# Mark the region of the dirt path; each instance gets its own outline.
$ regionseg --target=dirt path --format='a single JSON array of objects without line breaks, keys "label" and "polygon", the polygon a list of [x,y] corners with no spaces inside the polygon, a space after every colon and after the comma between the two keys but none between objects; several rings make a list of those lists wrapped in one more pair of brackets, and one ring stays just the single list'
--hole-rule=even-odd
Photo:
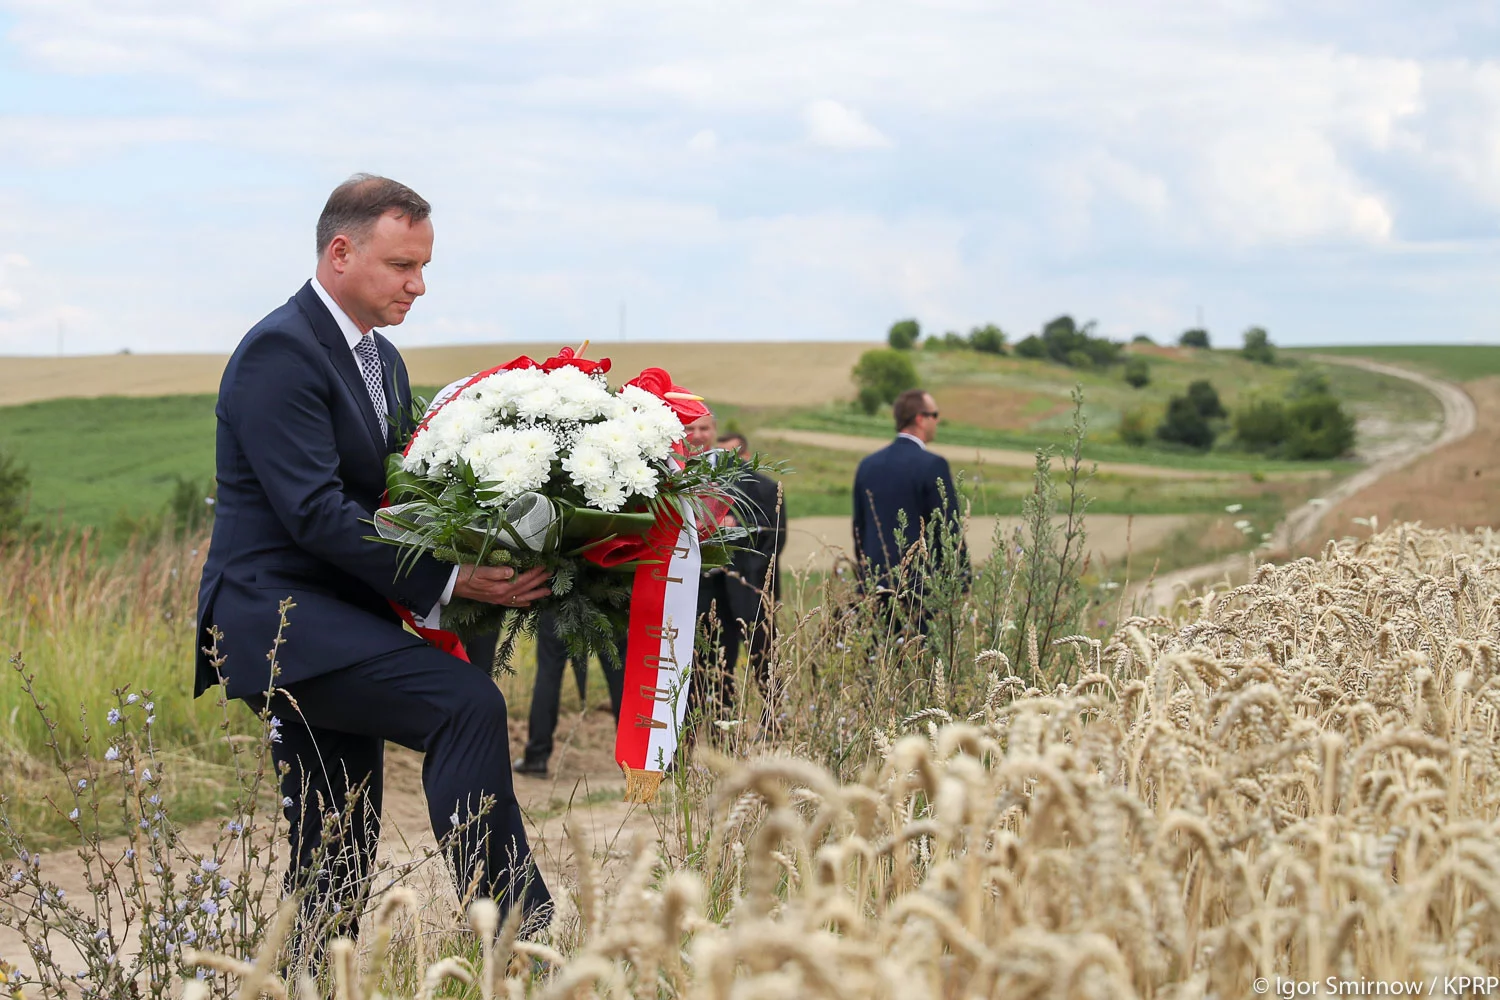
[{"label": "dirt path", "polygon": [[[624,783],[612,760],[614,725],[609,712],[595,709],[566,715],[559,720],[551,775],[545,778],[516,777],[515,785],[539,868],[562,908],[569,908],[568,887],[575,865],[567,827],[576,826],[608,882],[622,874],[618,862],[636,835],[656,836],[651,810],[622,801]],[[435,848],[421,782],[422,755],[388,743],[385,773],[380,861],[387,866],[415,866],[401,881],[421,897],[424,923],[435,927],[449,923],[456,910],[456,894],[446,868],[437,858],[426,860]],[[40,855],[42,876],[64,891],[67,898],[90,910],[87,880],[76,847]],[[223,849],[227,815],[179,829],[179,843],[184,851],[206,858]],[[9,927],[0,927],[0,957],[28,972],[33,969],[21,935]],[[55,934],[49,939],[64,968],[83,967],[71,946]],[[221,853],[217,877],[236,878],[243,867],[233,853]],[[518,756],[525,739],[525,723],[513,719],[511,726],[512,754]],[[102,857],[118,858],[129,844],[123,838],[104,843]],[[128,955],[139,947],[133,932],[121,944]],[[280,871],[271,873],[266,885],[278,887]]]},{"label": "dirt path", "polygon": [[1136,595],[1146,603],[1148,612],[1167,612],[1175,603],[1180,593],[1244,570],[1252,558],[1258,562],[1290,554],[1313,538],[1329,510],[1419,459],[1471,435],[1477,426],[1475,403],[1460,386],[1407,369],[1361,358],[1314,355],[1309,357],[1322,363],[1346,365],[1414,382],[1437,398],[1442,406],[1442,426],[1436,437],[1427,437],[1425,427],[1416,427],[1404,442],[1388,444],[1381,457],[1323,494],[1292,510],[1274,530],[1266,551],[1250,554],[1238,554],[1218,561],[1167,573],[1143,585]]},{"label": "dirt path", "polygon": [[[1090,515],[1088,519],[1088,545],[1095,561],[1121,562],[1130,551],[1143,551],[1163,544],[1179,529],[1193,520],[1189,515]],[[787,546],[781,560],[784,572],[829,571],[841,559],[850,559],[853,549],[851,520],[847,517],[796,517],[789,521]],[[997,527],[1007,534],[1024,521],[1019,517],[974,516],[969,521],[966,536],[971,558],[983,561],[991,556]]]},{"label": "dirt path", "polygon": [[[756,439],[774,439],[829,449],[869,453],[884,445],[882,439],[817,431],[772,428],[757,431]],[[1035,450],[986,448],[938,442],[929,445],[929,449],[952,461],[1029,469],[1035,465]],[[1236,478],[1246,476],[1245,472],[1181,469],[1131,463],[1103,462],[1096,465],[1099,473],[1151,478],[1189,480]],[[1275,478],[1306,475],[1300,472],[1271,474]]]}]

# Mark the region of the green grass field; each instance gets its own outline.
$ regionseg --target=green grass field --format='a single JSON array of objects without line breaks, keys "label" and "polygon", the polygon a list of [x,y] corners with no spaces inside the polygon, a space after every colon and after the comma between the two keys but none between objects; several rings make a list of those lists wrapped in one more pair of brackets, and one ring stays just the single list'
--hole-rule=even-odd
[{"label": "green grass field", "polygon": [[1350,346],[1301,348],[1289,352],[1297,355],[1314,354],[1371,358],[1375,360],[1408,367],[1454,381],[1463,381],[1493,375],[1500,374],[1500,346],[1482,345],[1381,345],[1377,346]]},{"label": "green grass field", "polygon": [[[1064,442],[1070,414],[1069,395],[1075,382],[1083,385],[1090,427],[1085,453],[1088,460],[1224,473],[1222,478],[1194,482],[1115,474],[1095,480],[1098,513],[1201,513],[1237,503],[1268,513],[1319,487],[1320,480],[1294,488],[1277,480],[1292,471],[1347,475],[1354,462],[1300,463],[1270,460],[1225,450],[1199,454],[1154,444],[1134,448],[1119,441],[1116,432],[1122,413],[1137,408],[1159,415],[1168,399],[1196,379],[1209,378],[1229,408],[1250,393],[1282,393],[1308,361],[1289,357],[1276,367],[1251,364],[1232,351],[1151,349],[1152,383],[1141,390],[1126,385],[1118,367],[1107,371],[1081,371],[1035,361],[963,351],[916,350],[912,355],[923,383],[934,393],[944,414],[939,440],[954,444],[1025,451]],[[0,448],[28,466],[32,487],[30,510],[34,521],[95,527],[117,543],[163,509],[184,482],[205,493],[213,476],[213,396],[174,396],[57,400],[0,408]],[[893,434],[888,415],[865,416],[844,404],[818,404],[801,408],[716,404],[722,427],[744,430],[770,459],[786,461],[796,472],[785,479],[790,516],[846,515],[850,508],[850,483],[860,454],[756,438],[759,431],[780,426],[869,437],[871,450]],[[1424,391],[1403,380],[1336,365],[1321,365],[1337,393],[1376,434],[1439,418],[1437,403]],[[959,465],[977,513],[1015,514],[1030,485],[1030,470]],[[1488,357],[1500,372],[1500,348],[1384,349],[1440,358],[1455,368],[1470,362],[1481,372]],[[847,372],[829,370],[827,378],[846,379]]]}]

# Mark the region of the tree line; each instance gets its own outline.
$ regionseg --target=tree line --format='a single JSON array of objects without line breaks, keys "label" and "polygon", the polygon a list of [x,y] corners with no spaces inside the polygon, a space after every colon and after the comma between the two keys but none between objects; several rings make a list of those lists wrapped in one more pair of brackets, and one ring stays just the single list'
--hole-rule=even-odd
[{"label": "tree line", "polygon": [[[1123,443],[1142,447],[1153,440],[1166,447],[1203,451],[1218,447],[1295,460],[1327,460],[1347,453],[1355,442],[1355,420],[1333,393],[1325,375],[1304,370],[1282,396],[1252,395],[1230,414],[1209,380],[1194,381],[1184,394],[1172,396],[1158,422],[1145,408],[1132,408],[1123,415],[1118,434]],[[965,350],[1030,359],[1081,370],[1106,370],[1119,365],[1124,382],[1139,390],[1152,382],[1149,358],[1127,350],[1127,344],[1098,335],[1093,321],[1080,324],[1065,314],[1011,346],[1003,329],[993,324],[973,327],[967,335],[952,331],[924,339],[920,323],[912,317],[895,322],[887,333],[889,348],[864,352],[852,373],[858,392],[855,405],[869,415],[892,402],[898,393],[919,384],[911,352],[920,344],[923,351]],[[1253,326],[1244,331],[1239,355],[1254,364],[1277,366],[1276,349],[1264,327]],[[1181,332],[1177,346],[1201,350],[1212,349],[1209,331],[1195,327]],[[1154,346],[1155,342],[1146,334],[1137,334],[1130,344]]]}]

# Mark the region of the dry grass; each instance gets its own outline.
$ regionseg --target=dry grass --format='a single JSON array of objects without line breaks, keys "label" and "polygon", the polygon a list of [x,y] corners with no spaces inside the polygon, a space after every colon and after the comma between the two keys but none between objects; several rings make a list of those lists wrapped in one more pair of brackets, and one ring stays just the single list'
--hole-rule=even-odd
[{"label": "dry grass", "polygon": [[874,734],[869,763],[857,780],[842,783],[820,765],[765,744],[740,761],[706,755],[715,775],[707,839],[687,858],[674,851],[673,802],[662,807],[663,836],[615,861],[619,882],[608,892],[594,859],[579,851],[572,916],[555,923],[549,942],[517,942],[489,908],[472,911],[473,944],[420,970],[379,967],[381,954],[412,957],[393,903],[374,951],[362,981],[351,950],[333,953],[338,996],[370,997],[382,977],[411,983],[461,977],[482,997],[1165,997],[1250,996],[1253,978],[1393,980],[1484,974],[1500,965],[1500,756],[1495,752],[1500,691],[1500,541],[1492,533],[1446,534],[1401,525],[1363,543],[1330,543],[1319,558],[1261,568],[1251,584],[1193,601],[1184,620],[1131,618],[1106,642],[1068,636],[1077,665],[1050,690],[1031,689],[999,654],[980,652],[975,666],[991,673],[987,691],[970,705],[955,704],[935,663],[930,707]]},{"label": "dry grass", "polygon": [[1351,518],[1374,516],[1383,524],[1414,520],[1436,527],[1475,527],[1495,523],[1496,477],[1500,475],[1500,438],[1490,429],[1500,426],[1500,377],[1491,376],[1463,385],[1475,404],[1477,432],[1419,459],[1401,473],[1384,478],[1327,512],[1325,527],[1338,532],[1353,530]]},{"label": "dry grass", "polygon": [[[598,343],[587,350],[590,357],[611,357],[616,372],[627,378],[649,365],[665,366],[678,382],[719,403],[768,407],[812,406],[853,396],[848,374],[861,353],[875,345],[853,342],[738,343]],[[6,357],[0,365],[0,406],[71,396],[151,396],[217,392],[227,354],[184,354],[180,355],[114,355],[60,358],[42,357]],[[560,344],[501,344],[409,348],[402,351],[413,384],[440,385],[526,353],[539,359],[555,353]]]}]

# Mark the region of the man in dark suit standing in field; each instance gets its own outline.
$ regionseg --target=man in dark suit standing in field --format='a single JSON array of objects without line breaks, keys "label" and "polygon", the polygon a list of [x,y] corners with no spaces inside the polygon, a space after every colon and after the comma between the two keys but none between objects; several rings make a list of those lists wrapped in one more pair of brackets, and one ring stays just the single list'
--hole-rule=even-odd
[{"label": "man in dark suit standing in field", "polygon": [[[723,574],[723,587],[729,618],[733,625],[730,636],[736,645],[735,661],[739,642],[747,644],[750,671],[763,695],[769,698],[769,657],[774,635],[775,612],[781,597],[780,571],[776,563],[786,544],[787,525],[785,508],[776,482],[761,472],[750,472],[738,485],[744,495],[743,509],[751,535],[748,547],[734,554],[729,573]],[[719,439],[718,446],[747,462],[753,457],[744,434],[733,432]]]},{"label": "man in dark suit standing in field", "polygon": [[[404,184],[359,174],[334,190],[318,221],[316,276],[247,333],[226,365],[216,406],[217,502],[213,537],[199,592],[196,694],[223,680],[227,695],[266,709],[279,721],[271,748],[276,763],[288,769],[281,783],[292,848],[287,885],[306,890],[303,915],[338,913],[344,933],[352,932],[376,852],[385,740],[424,752],[423,779],[434,834],[449,842],[459,884],[541,919],[551,912],[550,898],[532,860],[511,780],[505,700],[486,669],[439,650],[405,628],[392,604],[429,619],[454,595],[521,608],[549,593],[543,572],[445,564],[426,556],[405,563],[398,548],[369,540],[372,515],[383,499],[386,460],[410,430],[410,392],[404,364],[393,345],[373,328],[399,325],[424,287],[434,237],[428,203]],[[336,815],[342,841],[319,859],[326,821]],[[216,663],[203,648],[215,644],[210,629],[219,634]],[[278,608],[290,597],[284,630]]]},{"label": "man in dark suit standing in field", "polygon": [[[892,586],[892,568],[900,565],[914,544],[928,536],[929,527],[942,522],[954,533],[960,530],[958,495],[947,459],[927,449],[935,437],[940,416],[933,396],[917,388],[899,394],[892,408],[898,436],[890,445],[862,459],[854,480],[853,534],[857,556],[877,587]],[[913,598],[920,602],[920,579],[907,582],[915,585],[916,592],[903,594],[903,603]],[[904,512],[904,528],[899,526]]]}]

